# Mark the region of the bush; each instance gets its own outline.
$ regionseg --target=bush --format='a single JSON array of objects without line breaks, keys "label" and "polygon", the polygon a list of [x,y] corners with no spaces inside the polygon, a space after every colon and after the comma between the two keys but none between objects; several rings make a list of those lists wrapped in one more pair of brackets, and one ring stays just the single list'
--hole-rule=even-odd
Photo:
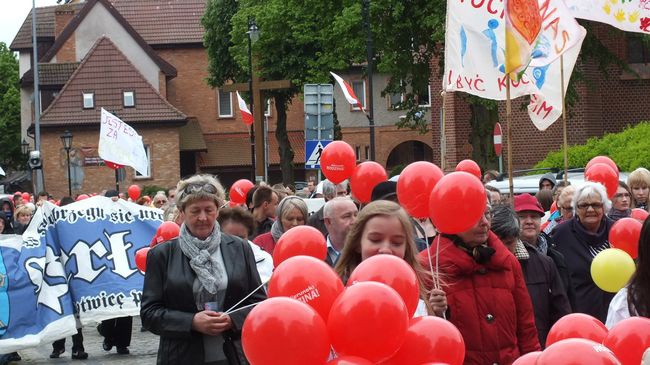
[{"label": "bush", "polygon": [[159,186],[153,185],[146,185],[142,187],[141,196],[149,195],[152,199],[158,191],[162,191],[167,192],[167,188]]},{"label": "bush", "polygon": [[[600,138],[594,137],[589,139],[585,144],[581,145],[570,146],[568,152],[569,167],[577,168],[585,166],[591,158],[601,155],[608,156],[614,160],[622,171],[632,171],[639,167],[644,167],[648,168],[650,165],[650,122],[642,122],[617,133],[613,133],[607,134]],[[556,168],[563,169],[564,165],[563,152],[561,148],[559,151],[551,152],[546,156],[546,158],[535,165],[535,168]]]}]

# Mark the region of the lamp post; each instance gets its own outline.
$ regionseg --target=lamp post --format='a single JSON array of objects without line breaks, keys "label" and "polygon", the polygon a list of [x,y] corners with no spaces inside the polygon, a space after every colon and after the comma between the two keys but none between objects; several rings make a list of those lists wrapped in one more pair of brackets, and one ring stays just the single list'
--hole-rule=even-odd
[{"label": "lamp post", "polygon": [[65,132],[60,136],[63,146],[66,151],[67,159],[68,181],[68,186],[69,194],[68,196],[72,197],[71,179],[70,156],[70,152],[72,141],[73,136],[71,132],[69,130],[65,130]]},{"label": "lamp post", "polygon": [[[249,27],[247,32],[248,38],[248,52],[249,84],[250,106],[250,111],[254,116],[253,80],[252,53],[252,44],[259,39],[259,29],[254,19],[249,17]],[[251,158],[252,172],[252,177],[251,182],[256,183],[256,170],[255,147],[254,122],[250,127]],[[257,131],[258,133],[262,133],[262,131]]]},{"label": "lamp post", "polygon": [[23,140],[21,144],[21,150],[23,155],[26,156],[27,156],[30,151],[30,147],[28,142],[24,139]]},{"label": "lamp post", "polygon": [[375,161],[375,134],[374,111],[373,79],[374,59],[373,40],[371,28],[370,9],[370,0],[362,0],[362,14],[364,21],[364,27],[366,31],[367,72],[368,82],[368,112],[367,116],[369,123],[370,153],[370,160]]}]

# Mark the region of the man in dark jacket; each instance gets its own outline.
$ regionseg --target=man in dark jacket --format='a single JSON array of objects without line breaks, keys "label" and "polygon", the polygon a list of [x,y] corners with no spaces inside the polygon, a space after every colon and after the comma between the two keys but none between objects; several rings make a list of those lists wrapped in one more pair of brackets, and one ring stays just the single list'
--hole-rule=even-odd
[{"label": "man in dark jacket", "polygon": [[[347,195],[347,181],[338,184],[334,184],[328,180],[324,180],[322,184],[322,189],[323,197],[326,203],[336,197],[343,197]],[[317,229],[322,233],[324,237],[327,237],[328,231],[325,224],[324,204],[320,209],[310,216],[307,221],[307,225],[311,226]]]},{"label": "man in dark jacket", "polygon": [[536,326],[540,343],[544,347],[549,330],[558,319],[567,314],[571,313],[571,307],[555,264],[549,257],[540,253],[532,246],[519,240],[520,231],[519,221],[515,212],[509,205],[495,207],[492,223],[492,230],[519,261],[521,265],[529,295],[533,304]]},{"label": "man in dark jacket", "polygon": [[259,235],[269,232],[274,221],[276,208],[279,202],[278,194],[269,187],[264,185],[258,187],[253,195],[253,208],[252,213],[255,220],[255,231],[249,239],[252,239]]}]

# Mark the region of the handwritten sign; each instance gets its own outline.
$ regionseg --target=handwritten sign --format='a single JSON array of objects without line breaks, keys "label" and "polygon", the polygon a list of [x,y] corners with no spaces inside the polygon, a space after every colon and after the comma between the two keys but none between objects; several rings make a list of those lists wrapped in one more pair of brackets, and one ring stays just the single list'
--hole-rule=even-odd
[{"label": "handwritten sign", "polygon": [[131,166],[139,173],[146,176],[149,176],[149,162],[141,136],[130,126],[112,114],[102,108],[101,113],[101,123],[99,144],[98,148],[99,156],[103,159],[120,165]]}]

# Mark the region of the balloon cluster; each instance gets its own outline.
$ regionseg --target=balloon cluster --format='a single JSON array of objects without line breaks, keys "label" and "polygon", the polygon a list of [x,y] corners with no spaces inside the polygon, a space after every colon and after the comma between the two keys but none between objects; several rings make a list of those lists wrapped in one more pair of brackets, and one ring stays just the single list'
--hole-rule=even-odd
[{"label": "balloon cluster", "polygon": [[515,361],[512,365],[528,365],[575,364],[632,365],[640,364],[644,352],[650,345],[650,319],[642,317],[633,317],[620,321],[609,331],[602,322],[591,316],[579,313],[574,313],[565,316],[558,320],[549,331],[546,344],[546,349],[542,352],[534,352],[521,357]]},{"label": "balloon cluster", "polygon": [[618,188],[619,176],[619,172],[618,168],[613,160],[606,156],[596,156],[589,161],[585,167],[585,173],[584,171],[585,180],[601,183],[606,189],[608,196],[610,199],[615,195]]},{"label": "balloon cluster", "polygon": [[[243,348],[251,365],[298,364],[415,364],[439,362],[449,364],[462,364],[466,352],[461,334],[451,323],[436,317],[422,317],[411,320],[418,304],[419,288],[416,273],[404,260],[391,255],[378,255],[365,260],[353,271],[346,288],[336,273],[320,258],[298,255],[286,259],[277,266],[270,280],[268,290],[269,298],[255,307],[249,314],[244,324],[242,335]],[[339,356],[334,360],[326,362],[332,349]]]}]

